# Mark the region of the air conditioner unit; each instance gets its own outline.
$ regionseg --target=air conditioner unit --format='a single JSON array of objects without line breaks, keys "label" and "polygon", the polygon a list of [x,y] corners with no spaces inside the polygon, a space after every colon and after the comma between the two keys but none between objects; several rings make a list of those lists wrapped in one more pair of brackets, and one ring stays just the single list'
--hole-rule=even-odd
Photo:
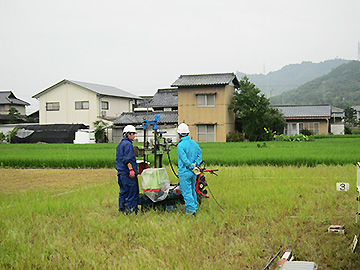
[{"label": "air conditioner unit", "polygon": [[104,117],[106,116],[106,111],[101,111],[101,116]]}]

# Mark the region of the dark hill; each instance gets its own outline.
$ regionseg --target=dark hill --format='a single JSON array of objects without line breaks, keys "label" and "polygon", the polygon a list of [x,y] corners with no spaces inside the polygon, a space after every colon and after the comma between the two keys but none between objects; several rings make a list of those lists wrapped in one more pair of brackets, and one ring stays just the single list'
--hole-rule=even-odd
[{"label": "dark hill", "polygon": [[271,104],[306,104],[308,105],[326,103],[337,107],[344,108],[347,106],[360,105],[360,61],[352,61],[336,68],[327,74],[308,82],[297,88],[286,92],[278,96],[271,98]]},{"label": "dark hill", "polygon": [[279,95],[284,92],[298,87],[316,78],[324,75],[328,73],[333,69],[345,63],[349,63],[349,60],[339,59],[333,59],[318,63],[313,63],[309,61],[305,61],[300,64],[292,64],[285,66],[281,69],[274,72],[270,72],[266,75],[260,74],[247,74],[239,72],[235,73],[239,79],[243,78],[246,75],[252,83],[253,83],[269,98],[274,96]]}]

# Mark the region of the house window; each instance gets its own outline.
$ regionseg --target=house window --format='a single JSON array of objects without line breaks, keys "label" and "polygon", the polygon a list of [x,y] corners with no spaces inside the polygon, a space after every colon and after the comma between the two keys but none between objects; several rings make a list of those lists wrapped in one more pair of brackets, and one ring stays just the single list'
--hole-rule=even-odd
[{"label": "house window", "polygon": [[46,111],[58,111],[60,110],[60,106],[59,102],[47,102],[46,105]]},{"label": "house window", "polygon": [[214,142],[216,141],[216,137],[215,130],[216,130],[215,125],[199,125],[197,126],[198,142]]},{"label": "house window", "polygon": [[102,110],[109,110],[109,102],[107,101],[103,101],[102,100],[101,105]]},{"label": "house window", "polygon": [[314,135],[319,135],[320,133],[320,123],[318,122],[303,122],[305,123],[300,123],[299,128],[300,134],[302,130],[305,129],[309,130],[309,131],[313,132]]},{"label": "house window", "polygon": [[198,94],[196,95],[197,99],[197,107],[214,107],[215,105],[215,94]]},{"label": "house window", "polygon": [[88,110],[89,108],[89,101],[76,101],[75,104],[75,109],[78,110]]},{"label": "house window", "polygon": [[295,135],[301,133],[302,130],[305,129],[309,130],[309,131],[313,132],[314,135],[319,135],[320,133],[320,123],[318,122],[302,122],[298,123],[288,123],[285,128],[285,132],[283,132],[287,135]]}]

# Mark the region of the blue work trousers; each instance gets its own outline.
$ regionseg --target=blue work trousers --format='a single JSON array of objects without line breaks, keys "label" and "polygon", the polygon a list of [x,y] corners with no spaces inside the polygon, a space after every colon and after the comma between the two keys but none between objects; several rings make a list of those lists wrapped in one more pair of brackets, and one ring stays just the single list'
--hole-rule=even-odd
[{"label": "blue work trousers", "polygon": [[187,173],[184,173],[179,175],[179,179],[180,189],[185,201],[185,208],[187,212],[188,213],[192,214],[196,213],[197,207],[197,194],[195,190],[196,179],[196,175],[191,172]]},{"label": "blue work trousers", "polygon": [[118,176],[118,182],[120,190],[119,195],[119,211],[124,212],[130,212],[134,211],[136,214],[138,210],[139,194],[139,188],[137,175],[135,178],[130,178],[128,175],[120,174]]}]

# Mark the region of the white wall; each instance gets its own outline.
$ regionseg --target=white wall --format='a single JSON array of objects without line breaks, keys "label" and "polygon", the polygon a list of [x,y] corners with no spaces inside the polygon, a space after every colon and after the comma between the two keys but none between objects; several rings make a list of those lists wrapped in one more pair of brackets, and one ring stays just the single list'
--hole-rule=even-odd
[{"label": "white wall", "polygon": [[[127,112],[132,110],[132,106],[131,99],[127,98],[105,96],[100,98],[96,93],[73,84],[69,83],[64,83],[57,87],[52,89],[39,97],[39,120],[40,124],[74,124],[81,123],[87,125],[92,129],[94,129],[93,122],[100,120],[102,115],[101,104],[102,101],[107,101],[109,104],[109,109],[105,111],[106,117],[113,117],[115,118],[123,112]],[[60,102],[60,111],[46,111],[46,102]],[[75,110],[75,101],[89,101],[89,109]]]},{"label": "white wall", "polygon": [[[167,132],[162,135],[164,138],[168,138],[171,139],[174,143],[178,141],[178,139],[177,128],[171,127],[165,127],[167,128],[162,128],[157,131],[165,131]],[[138,142],[144,142],[144,130],[142,129],[137,129],[136,140]],[[152,140],[153,142],[154,138],[154,134],[152,130],[148,130],[147,133],[147,137],[148,141]]]},{"label": "white wall", "polygon": [[331,133],[335,135],[343,135],[345,134],[344,125],[345,124],[342,123],[338,124],[331,124]]},{"label": "white wall", "polygon": [[119,116],[124,112],[131,112],[132,110],[132,101],[131,99],[115,97],[107,96],[105,96],[100,98],[99,102],[99,106],[100,110],[98,115],[102,115],[101,112],[102,111],[101,106],[101,102],[106,100],[109,104],[109,109],[105,110],[106,114],[106,116],[115,117],[117,118]]},{"label": "white wall", "polygon": [[[98,109],[98,105],[97,98],[95,93],[73,85],[68,83],[64,83],[39,97],[39,120],[40,124],[71,124],[82,123],[86,125],[90,125],[94,121],[96,121]],[[89,110],[75,110],[75,101],[89,101]],[[60,111],[46,111],[46,102],[59,102],[60,106]]]},{"label": "white wall", "polygon": [[[167,131],[165,132],[167,133],[163,134],[163,137],[172,139],[173,144],[174,143],[178,142],[178,138],[177,129],[176,127],[165,127],[167,128],[162,128],[158,130],[161,131]],[[121,141],[122,137],[122,129],[116,128],[112,130],[112,134],[113,142],[118,143]],[[135,137],[136,142],[143,142],[144,140],[143,141],[144,136],[143,129],[137,129],[136,139]],[[150,143],[150,140],[154,141],[154,135],[153,131],[148,130],[147,137],[147,139]]]}]

